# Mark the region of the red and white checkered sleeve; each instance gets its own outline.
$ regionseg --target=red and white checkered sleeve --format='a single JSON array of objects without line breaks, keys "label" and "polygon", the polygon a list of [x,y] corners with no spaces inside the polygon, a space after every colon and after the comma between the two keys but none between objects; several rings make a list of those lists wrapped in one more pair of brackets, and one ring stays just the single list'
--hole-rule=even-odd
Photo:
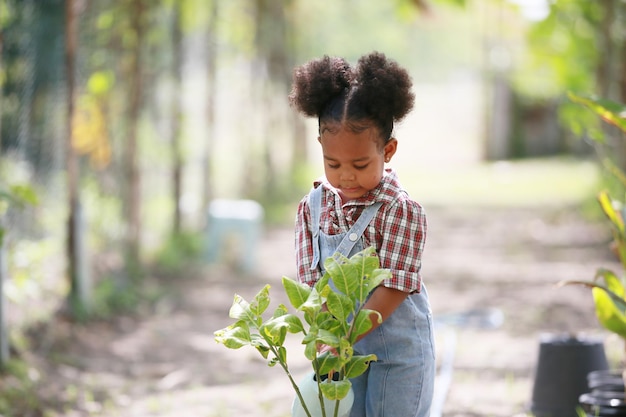
[{"label": "red and white checkered sleeve", "polygon": [[314,254],[313,253],[312,233],[310,229],[311,217],[308,202],[308,198],[304,198],[299,204],[297,211],[295,222],[295,246],[296,256],[297,278],[299,282],[306,283],[311,286],[319,279],[320,273],[318,269],[312,270],[310,269]]},{"label": "red and white checkered sleeve", "polygon": [[408,199],[403,199],[390,206],[386,211],[381,225],[382,237],[378,253],[382,268],[391,269],[392,277],[384,282],[385,286],[407,292],[419,292],[421,288],[421,276],[420,272],[427,229],[426,215],[422,207],[417,203]]}]

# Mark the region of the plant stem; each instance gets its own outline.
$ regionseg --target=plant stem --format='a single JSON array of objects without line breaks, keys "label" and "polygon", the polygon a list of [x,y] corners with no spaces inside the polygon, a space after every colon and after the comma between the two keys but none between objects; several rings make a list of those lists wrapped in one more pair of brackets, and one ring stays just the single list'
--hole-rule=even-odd
[{"label": "plant stem", "polygon": [[290,381],[295,391],[298,398],[302,405],[305,412],[308,417],[312,417],[312,416],[303,398],[299,388],[289,370],[287,363],[282,360],[279,355],[274,345],[268,338],[263,335],[264,340],[268,343],[269,348],[277,359]]},{"label": "plant stem", "polygon": [[316,381],[318,390],[318,398],[320,405],[320,406],[322,413],[322,417],[326,417],[325,403],[321,388],[321,376],[319,373],[319,366],[317,358],[315,358],[312,362],[316,377]]}]

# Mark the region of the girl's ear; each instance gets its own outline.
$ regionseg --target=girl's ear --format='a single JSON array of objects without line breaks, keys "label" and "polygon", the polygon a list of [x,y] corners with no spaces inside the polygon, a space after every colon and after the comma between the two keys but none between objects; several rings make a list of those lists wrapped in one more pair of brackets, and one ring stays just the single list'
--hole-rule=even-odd
[{"label": "girl's ear", "polygon": [[384,160],[386,163],[390,162],[392,157],[393,157],[397,150],[397,147],[398,143],[396,138],[391,138],[385,145],[383,149]]}]

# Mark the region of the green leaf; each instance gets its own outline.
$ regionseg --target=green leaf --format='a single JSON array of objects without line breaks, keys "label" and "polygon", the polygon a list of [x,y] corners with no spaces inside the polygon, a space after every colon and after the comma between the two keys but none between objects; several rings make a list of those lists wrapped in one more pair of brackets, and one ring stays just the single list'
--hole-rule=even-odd
[{"label": "green leaf", "polygon": [[326,271],[321,278],[315,283],[314,287],[321,296],[325,298],[326,297],[328,293],[326,291],[332,290],[328,286],[328,284],[330,279],[330,275]]},{"label": "green leaf", "polygon": [[261,316],[270,305],[270,298],[269,293],[270,285],[265,285],[255,296],[250,304],[250,308],[252,312],[256,317]]},{"label": "green leaf", "polygon": [[282,277],[282,283],[284,288],[287,296],[291,304],[294,308],[299,309],[308,299],[311,293],[312,289],[308,285],[301,283],[295,281],[287,277]]},{"label": "green leaf", "polygon": [[364,356],[353,356],[348,363],[344,368],[346,378],[353,378],[358,376],[364,373],[367,369],[370,363],[377,360],[376,355],[372,354]]},{"label": "green leaf", "polygon": [[339,355],[340,360],[343,362],[347,362],[353,356],[354,352],[354,347],[353,349],[352,343],[344,338],[340,338],[339,340],[339,344],[337,347],[337,351]]},{"label": "green leaf", "polygon": [[596,314],[599,321],[605,328],[621,336],[626,338],[626,302],[624,299],[624,287],[622,281],[611,271],[604,269],[600,269],[595,277],[604,279],[606,287],[596,286],[592,288],[593,296],[596,308]]},{"label": "green leaf", "polygon": [[341,363],[339,358],[333,354],[329,352],[325,352],[317,358],[318,364],[318,371],[320,375],[325,375],[333,371],[340,371]]},{"label": "green leaf", "polygon": [[335,287],[339,291],[348,296],[354,295],[357,288],[358,288],[361,277],[358,270],[355,262],[338,253],[336,253],[331,257],[327,258],[324,264],[327,272],[329,273]]},{"label": "green leaf", "polygon": [[374,247],[369,247],[354,255],[350,260],[358,267],[358,280],[359,290],[357,296],[358,301],[362,303],[366,300],[368,295],[385,279],[389,278],[391,274],[389,270],[379,269],[380,263]]},{"label": "green leaf", "polygon": [[334,292],[329,292],[326,304],[328,310],[337,320],[342,321],[346,321],[351,313],[354,311],[354,306],[350,298],[346,295]]},{"label": "green leaf", "polygon": [[301,304],[298,308],[298,310],[302,311],[311,316],[309,317],[314,318],[317,314],[322,308],[323,303],[321,298],[317,290],[313,289],[310,292],[308,297],[305,302]]},{"label": "green leaf", "polygon": [[317,344],[315,340],[313,340],[305,344],[304,356],[311,361],[315,359],[317,355]]},{"label": "green leaf", "polygon": [[283,345],[285,336],[284,332],[296,333],[304,331],[304,327],[299,317],[292,314],[286,314],[267,320],[261,327],[261,331],[265,332],[264,334],[268,335],[276,345]]},{"label": "green leaf", "polygon": [[616,126],[626,133],[626,107],[624,105],[610,100],[589,96],[578,95],[570,92],[568,95],[571,100],[575,102],[583,105],[590,109],[605,121]]},{"label": "green leaf", "polygon": [[338,347],[340,343],[340,338],[332,332],[328,331],[324,329],[320,329],[317,333],[316,338],[317,342],[323,344],[333,347]]},{"label": "green leaf", "polygon": [[320,388],[324,397],[330,400],[340,400],[346,397],[350,390],[351,386],[351,382],[347,379],[339,381],[333,381],[329,379],[325,382],[320,384]]},{"label": "green leaf", "polygon": [[280,319],[270,319],[260,327],[260,332],[267,337],[270,341],[272,345],[277,346],[282,346],[285,340],[289,324],[279,318]]},{"label": "green leaf", "polygon": [[313,328],[312,326],[302,340],[302,344],[307,344],[312,342],[316,342],[317,338],[317,334],[319,330],[317,327]]},{"label": "green leaf", "polygon": [[375,269],[370,273],[366,273],[363,280],[362,289],[359,300],[361,303],[365,301],[370,293],[380,285],[383,281],[392,277],[391,271],[387,269]]},{"label": "green leaf", "polygon": [[252,310],[249,303],[245,299],[239,295],[235,294],[233,303],[229,311],[229,317],[234,319],[243,321],[257,328],[260,324],[260,318],[257,317]]},{"label": "green leaf", "polygon": [[371,315],[375,314],[378,318],[378,323],[382,323],[382,317],[378,311],[367,309],[361,309],[355,318],[352,332],[350,336],[351,341],[354,343],[359,336],[366,333],[372,328],[372,324]]},{"label": "green leaf", "polygon": [[273,318],[275,318],[288,314],[288,310],[286,306],[285,305],[281,303],[275,310],[274,315],[273,313]]},{"label": "green leaf", "polygon": [[278,353],[278,359],[282,362],[280,363],[286,364],[287,362],[287,351],[285,347],[284,346],[280,346],[277,351]]},{"label": "green leaf", "polygon": [[232,325],[220,330],[214,332],[216,342],[220,343],[231,349],[237,349],[251,344],[251,337],[249,329],[246,323],[242,321],[238,321]]},{"label": "green leaf", "polygon": [[342,330],[345,330],[346,323],[345,321],[341,321],[334,317],[330,312],[326,311],[322,311],[317,315],[316,320],[316,324],[318,328],[327,330],[335,334],[341,334]]},{"label": "green leaf", "polygon": [[288,315],[281,316],[281,319],[285,321],[288,325],[288,331],[291,333],[295,333],[304,332],[304,326],[300,318],[292,314],[286,314]]},{"label": "green leaf", "polygon": [[620,236],[624,236],[625,229],[624,222],[620,215],[616,212],[614,207],[613,202],[609,195],[607,191],[601,191],[597,197],[602,209],[602,210],[614,227]]},{"label": "green leaf", "polygon": [[268,346],[259,344],[257,345],[255,345],[255,347],[259,353],[260,353],[263,358],[267,359],[270,351],[270,349]]}]

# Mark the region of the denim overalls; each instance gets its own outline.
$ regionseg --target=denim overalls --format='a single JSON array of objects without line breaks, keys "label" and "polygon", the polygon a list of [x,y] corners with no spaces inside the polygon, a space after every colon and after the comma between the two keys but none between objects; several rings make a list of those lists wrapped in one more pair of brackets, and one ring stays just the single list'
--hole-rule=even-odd
[{"label": "denim overalls", "polygon": [[[435,363],[432,317],[426,289],[422,282],[421,292],[409,295],[397,309],[378,327],[355,345],[355,354],[376,354],[378,360],[371,363],[366,373],[351,380],[355,397],[350,417],[428,417],[434,391]],[[308,194],[312,221],[314,259],[310,269],[319,267],[323,270],[323,261],[338,251],[349,257],[364,249],[364,241],[362,234],[376,214],[382,203],[378,202],[365,208],[349,232],[336,235],[327,235],[320,230],[321,198],[322,184]]]}]

